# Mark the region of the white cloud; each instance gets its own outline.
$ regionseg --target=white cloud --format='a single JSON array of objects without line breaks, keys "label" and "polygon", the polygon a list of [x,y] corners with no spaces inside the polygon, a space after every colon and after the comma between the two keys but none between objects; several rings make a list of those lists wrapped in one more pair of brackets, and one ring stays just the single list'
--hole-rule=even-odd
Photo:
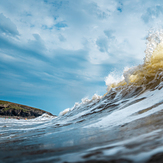
[{"label": "white cloud", "polygon": [[[141,61],[144,56],[143,52],[145,49],[145,40],[143,39],[147,34],[148,27],[143,20],[144,15],[149,12],[149,9],[153,11],[158,5],[153,9],[149,8],[153,3],[144,3],[144,7],[139,7],[142,5],[140,1],[132,2],[125,0],[123,4],[114,0],[110,1],[105,0],[99,1],[95,0],[85,1],[62,1],[48,0],[46,1],[24,1],[26,2],[16,1],[13,5],[12,1],[4,2],[0,2],[1,6],[0,5],[1,12],[15,24],[16,24],[15,29],[17,29],[20,34],[18,43],[23,47],[36,51],[47,57],[52,57],[62,50],[67,50],[76,51],[82,49],[87,50],[89,54],[86,59],[92,64],[114,64],[120,60],[126,61],[127,57],[133,60]],[[155,11],[154,15],[158,15],[162,12],[156,13]],[[14,4],[15,9],[11,9]],[[137,4],[137,8],[133,7]],[[20,10],[16,10],[17,7]]]},{"label": "white cloud", "polygon": [[[116,52],[121,50],[124,54],[128,49],[128,52],[135,57],[135,54],[138,50],[139,55],[138,59],[141,59],[144,46],[144,39],[143,41],[140,39],[146,35],[146,26],[143,26],[143,21],[140,14],[135,15],[136,9],[132,11],[128,9],[131,4],[127,1],[125,1],[127,5],[123,5],[123,10],[121,13],[116,9],[121,5],[115,1],[110,1],[104,0],[100,1],[94,0],[76,2],[78,1],[67,1],[60,3],[62,1],[48,1],[45,3],[42,1],[30,1],[23,3],[16,3],[17,7],[21,7],[19,11],[15,12],[14,14],[7,10],[4,10],[3,5],[1,9],[17,26],[19,33],[21,34],[20,39],[25,45],[28,41],[33,39],[33,35],[38,34],[43,41],[46,51],[46,55],[50,56],[54,55],[53,50],[58,49],[72,50],[75,51],[81,49],[86,48],[83,44],[83,39],[87,40],[89,47],[89,54],[88,59],[91,63],[98,64],[106,63],[107,60],[109,64],[114,59],[108,60],[110,58],[110,54],[115,55],[112,57],[118,57]],[[67,26],[58,29],[55,25],[63,21]],[[113,36],[108,37],[107,31],[114,31]],[[126,43],[128,42],[127,47],[122,48]],[[40,47],[35,46],[35,49],[39,49]],[[135,46],[139,43],[142,46]],[[130,49],[137,50],[134,52]]]}]

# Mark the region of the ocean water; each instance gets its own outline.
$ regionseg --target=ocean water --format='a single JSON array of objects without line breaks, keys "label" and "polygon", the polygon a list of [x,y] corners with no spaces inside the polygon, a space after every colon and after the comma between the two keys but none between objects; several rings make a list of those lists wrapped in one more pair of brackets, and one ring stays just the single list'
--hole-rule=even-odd
[{"label": "ocean water", "polygon": [[[143,64],[130,68],[124,70],[123,77],[118,80],[114,80],[114,77],[110,76],[110,79],[107,79],[108,91],[104,96],[95,95],[90,99],[83,99],[81,103],[76,103],[73,108],[64,110],[59,116],[55,118],[45,114],[40,117],[30,120],[0,119],[0,163],[13,162],[23,163],[30,162],[90,162],[112,162],[116,163],[120,162],[127,163],[132,162],[136,163],[147,162],[152,162],[152,158],[159,155],[159,162],[163,156],[163,84],[163,31],[158,31],[149,33],[146,52]],[[113,82],[109,82],[111,78]]]}]

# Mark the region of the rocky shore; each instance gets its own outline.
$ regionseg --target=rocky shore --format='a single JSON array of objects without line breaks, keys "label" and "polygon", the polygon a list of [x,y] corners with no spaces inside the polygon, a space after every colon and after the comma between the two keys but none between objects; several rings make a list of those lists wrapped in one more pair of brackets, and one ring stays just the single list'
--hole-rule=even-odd
[{"label": "rocky shore", "polygon": [[26,118],[30,119],[35,118],[39,116],[40,116],[45,113],[51,116],[52,116],[54,115],[49,112],[36,108],[31,107],[24,105],[13,103],[6,101],[4,101],[0,100],[0,118],[14,118],[18,119],[18,118],[22,119]]}]

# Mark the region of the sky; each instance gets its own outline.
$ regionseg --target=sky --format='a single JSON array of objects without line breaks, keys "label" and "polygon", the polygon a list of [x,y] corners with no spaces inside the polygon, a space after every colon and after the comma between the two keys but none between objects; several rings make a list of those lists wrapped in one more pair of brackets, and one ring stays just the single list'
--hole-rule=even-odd
[{"label": "sky", "polygon": [[124,68],[134,66],[142,63],[145,56],[146,38],[151,29],[155,29],[162,28],[163,24],[163,1],[159,0],[151,0],[147,1],[137,0],[124,0],[122,1],[114,0],[39,0],[6,0],[0,2],[0,99],[35,107],[45,110],[57,115],[66,108],[71,108],[77,102],[81,102],[81,98],[90,98],[95,94],[104,95],[107,91],[107,87],[105,81],[108,75],[113,73],[117,75],[121,75]]}]

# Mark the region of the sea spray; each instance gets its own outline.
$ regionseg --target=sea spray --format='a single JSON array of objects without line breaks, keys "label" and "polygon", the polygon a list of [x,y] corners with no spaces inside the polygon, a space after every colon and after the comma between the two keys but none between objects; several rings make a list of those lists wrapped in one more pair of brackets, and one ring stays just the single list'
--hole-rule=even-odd
[{"label": "sea spray", "polygon": [[95,94],[92,96],[92,99],[84,98],[80,101],[83,101],[80,103],[76,102],[74,106],[72,108],[68,108],[63,111],[59,113],[59,116],[61,116],[67,113],[68,112],[78,108],[82,106],[82,105],[86,105],[92,102],[92,103],[95,102],[96,102],[102,98],[102,96]]},{"label": "sea spray", "polygon": [[156,83],[156,79],[159,85],[160,81],[161,78],[162,80],[163,62],[163,31],[161,30],[154,33],[151,32],[147,38],[147,46],[145,51],[146,55],[144,59],[144,63],[137,66],[132,67],[124,70],[123,75],[122,77],[115,79],[112,75],[112,73],[108,75],[107,79],[106,80],[106,84],[108,87],[108,91],[112,88],[117,88],[117,91],[119,88],[123,89],[124,87],[137,86],[143,86],[145,90],[146,89],[150,88],[151,89],[155,87],[156,85],[152,83]]}]

